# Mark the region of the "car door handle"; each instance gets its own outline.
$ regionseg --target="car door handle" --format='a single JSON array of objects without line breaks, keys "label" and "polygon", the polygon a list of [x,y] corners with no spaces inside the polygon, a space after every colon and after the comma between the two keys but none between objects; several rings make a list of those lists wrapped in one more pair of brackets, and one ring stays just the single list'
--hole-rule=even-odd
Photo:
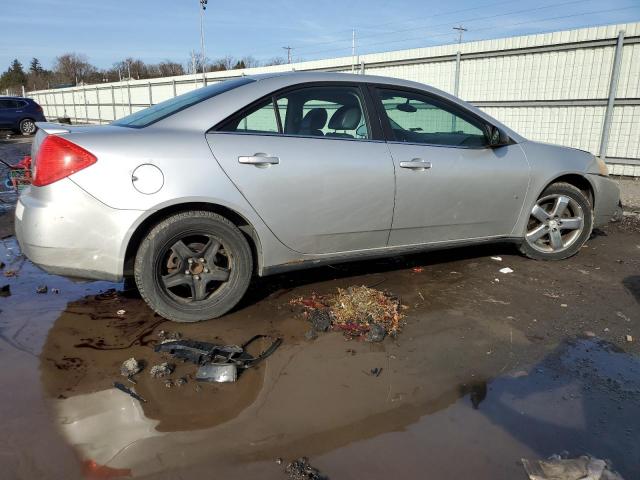
[{"label": "car door handle", "polygon": [[400,161],[400,167],[409,169],[418,170],[425,170],[431,168],[431,162],[417,158],[410,161]]},{"label": "car door handle", "polygon": [[256,154],[252,156],[239,156],[238,159],[239,163],[244,164],[249,164],[257,166],[265,166],[273,164],[279,164],[279,157],[272,156],[268,156],[264,154]]}]

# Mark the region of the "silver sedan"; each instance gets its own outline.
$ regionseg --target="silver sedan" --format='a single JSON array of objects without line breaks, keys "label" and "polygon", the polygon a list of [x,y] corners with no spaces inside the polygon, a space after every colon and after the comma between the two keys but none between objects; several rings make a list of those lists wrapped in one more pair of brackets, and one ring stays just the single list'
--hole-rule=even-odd
[{"label": "silver sedan", "polygon": [[326,73],[292,73],[239,78],[207,86],[135,113],[105,126],[71,126],[41,123],[33,145],[34,183],[21,196],[16,209],[16,231],[23,253],[48,272],[74,277],[115,280],[133,276],[142,296],[154,311],[170,320],[189,322],[219,317],[235,306],[243,296],[253,275],[265,276],[277,272],[339,262],[492,241],[515,241],[524,255],[539,260],[560,260],[575,254],[589,237],[593,227],[608,222],[619,204],[619,192],[604,163],[587,152],[529,141],[480,110],[448,94],[422,84],[383,77]]}]

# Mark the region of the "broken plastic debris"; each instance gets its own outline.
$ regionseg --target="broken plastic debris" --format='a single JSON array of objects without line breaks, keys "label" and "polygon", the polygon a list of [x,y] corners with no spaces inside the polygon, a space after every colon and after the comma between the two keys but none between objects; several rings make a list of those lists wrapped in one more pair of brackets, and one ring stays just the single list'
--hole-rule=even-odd
[{"label": "broken plastic debris", "polygon": [[301,457],[289,463],[285,468],[285,473],[287,473],[289,480],[328,480],[328,477],[321,474],[319,470],[311,466],[307,457]]},{"label": "broken plastic debris", "polygon": [[235,382],[238,377],[237,365],[228,363],[223,364],[217,363],[208,363],[199,367],[196,373],[196,381],[206,382],[223,383]]},{"label": "broken plastic debris", "polygon": [[633,342],[633,338],[632,335],[627,334],[625,338],[627,342]]},{"label": "broken plastic debris", "polygon": [[412,270],[415,273],[422,273],[424,270],[424,268],[419,266],[415,266],[417,267],[413,267]]},{"label": "broken plastic debris", "polygon": [[123,315],[127,312],[126,311],[122,309],[117,311],[117,315]]},{"label": "broken plastic debris", "polygon": [[39,294],[45,294],[48,292],[48,288],[47,285],[41,285],[36,288],[36,293]]},{"label": "broken plastic debris", "polygon": [[134,391],[128,387],[123,384],[118,382],[114,382],[114,387],[123,392],[129,395],[133,398],[143,403],[147,403],[147,400],[142,397]]},{"label": "broken plastic debris", "polygon": [[523,466],[530,480],[624,480],[616,471],[604,460],[598,459],[588,456],[583,456],[573,459],[564,458],[559,455],[553,455],[547,460],[528,461],[527,459],[522,459]]},{"label": "broken plastic debris", "polygon": [[502,261],[502,257],[498,256],[491,256],[493,257],[489,257],[493,260],[498,261]]},{"label": "broken plastic debris", "polygon": [[515,271],[508,267],[504,267],[499,270],[500,273],[507,274],[512,273]]},{"label": "broken plastic debris", "polygon": [[130,377],[138,373],[142,370],[143,366],[140,362],[138,362],[135,358],[131,357],[123,362],[121,366],[121,375],[126,377]]},{"label": "broken plastic debris", "polygon": [[167,362],[166,362],[153,366],[150,370],[150,375],[154,378],[162,378],[171,375],[175,367]]}]

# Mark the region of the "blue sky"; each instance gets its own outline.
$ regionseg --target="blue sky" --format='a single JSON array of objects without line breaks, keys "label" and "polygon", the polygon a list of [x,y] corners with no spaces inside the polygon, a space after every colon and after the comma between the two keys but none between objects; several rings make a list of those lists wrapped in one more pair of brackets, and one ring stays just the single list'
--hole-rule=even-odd
[{"label": "blue sky", "polygon": [[[351,55],[351,30],[355,27],[359,54],[449,43],[457,40],[453,25],[461,24],[468,29],[463,39],[471,40],[640,20],[640,0],[541,0],[537,2],[518,0],[463,0],[459,1],[407,0],[384,1],[364,0],[337,1],[263,0],[224,2],[210,0],[205,16],[206,54],[212,59],[228,55],[239,57],[250,55],[261,61],[287,54],[281,46],[292,45],[294,61]],[[26,65],[33,56],[39,58],[45,67],[51,67],[56,56],[69,52],[83,53],[97,67],[108,67],[128,55],[152,63],[168,59],[186,63],[191,50],[199,51],[199,0],[20,0],[0,10],[0,70],[4,70],[15,56]]]}]

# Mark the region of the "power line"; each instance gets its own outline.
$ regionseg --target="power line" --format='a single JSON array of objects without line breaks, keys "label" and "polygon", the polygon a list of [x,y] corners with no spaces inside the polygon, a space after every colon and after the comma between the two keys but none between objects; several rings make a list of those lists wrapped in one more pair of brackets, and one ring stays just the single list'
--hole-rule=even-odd
[{"label": "power line", "polygon": [[[503,0],[501,1],[477,6],[469,8],[455,10],[439,13],[429,15],[430,18],[434,18],[481,9],[493,7],[508,3],[512,4],[514,0]],[[309,45],[305,46],[303,45],[296,47],[296,50],[314,48],[320,45],[324,45],[349,41],[345,36],[345,39],[324,41],[318,42],[313,42],[313,45]],[[368,30],[379,27],[401,23],[407,24],[407,21],[400,22],[396,21],[391,22],[387,22],[379,24],[367,25],[356,27],[362,30]],[[333,34],[346,33],[352,34],[352,29],[339,30],[330,32],[328,32]],[[415,23],[416,19],[408,21]],[[272,48],[268,45],[267,49]],[[395,32],[387,32],[391,34]]]},{"label": "power line", "polygon": [[[469,18],[461,21],[467,23],[475,22],[492,19],[517,14],[528,13],[536,11],[549,9],[551,7],[555,7],[555,8],[579,3],[582,4],[589,0],[572,0],[563,2],[551,4],[509,12],[502,13],[481,17]],[[360,39],[367,38],[378,38],[381,36],[393,35],[399,33],[420,30],[427,28],[431,29],[446,26],[450,26],[452,22],[440,23],[442,24],[430,25],[428,24],[404,29],[400,29],[388,32],[381,32],[373,34],[363,35],[359,37]],[[324,42],[324,44],[345,42],[347,40],[336,40],[332,42]],[[299,51],[306,47],[298,47]],[[321,45],[319,43],[315,45]]]},{"label": "power line", "polygon": [[[534,21],[530,20],[521,22],[501,24],[501,27],[507,27],[540,23],[545,21],[569,18],[601,13],[606,13],[637,8],[636,6],[629,6],[615,9],[608,9],[558,16],[543,18]],[[385,45],[422,39],[425,37],[417,37],[413,36],[395,40],[391,40],[371,43],[365,43],[359,45],[362,47],[370,47],[378,45]],[[343,51],[348,50],[348,46],[344,48],[339,48],[329,49],[311,52],[307,52],[307,55],[312,55],[324,53]],[[442,32],[443,33],[432,34],[428,36],[429,39],[451,35],[450,31]],[[495,30],[497,26],[489,26],[491,27],[474,28],[472,32],[473,33],[489,30]],[[485,17],[479,20],[496,17]],[[569,2],[573,3],[577,2]]]}]

